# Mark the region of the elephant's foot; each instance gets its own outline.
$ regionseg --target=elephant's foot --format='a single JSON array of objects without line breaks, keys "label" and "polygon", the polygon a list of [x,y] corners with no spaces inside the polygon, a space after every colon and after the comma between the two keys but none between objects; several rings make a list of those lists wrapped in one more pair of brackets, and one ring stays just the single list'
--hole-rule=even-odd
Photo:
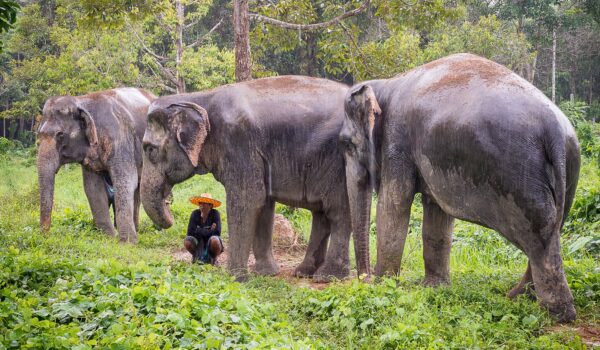
[{"label": "elephant's foot", "polygon": [[101,231],[110,237],[114,238],[118,236],[118,235],[117,231],[113,228],[112,224],[108,225],[103,225],[99,224],[95,226]]},{"label": "elephant's foot", "polygon": [[381,263],[377,262],[375,266],[374,271],[374,275],[377,277],[383,277],[385,276],[390,277],[397,276],[400,272],[400,265],[396,263],[394,264],[385,265]]},{"label": "elephant's foot", "polygon": [[535,300],[536,298],[535,291],[535,287],[533,281],[531,270],[531,266],[528,262],[528,265],[526,271],[518,284],[514,287],[507,293],[507,297],[511,299],[515,298],[519,295],[523,294],[527,295],[530,299]]},{"label": "elephant's foot", "polygon": [[349,266],[345,264],[339,265],[328,264],[324,264],[314,273],[313,277],[313,281],[317,283],[327,283],[332,281],[336,279],[341,280],[345,278],[349,275]]},{"label": "elephant's foot", "polygon": [[553,318],[557,320],[557,322],[562,323],[570,323],[576,319],[576,311],[573,302],[560,302],[550,305],[542,302],[541,304],[546,307]]},{"label": "elephant's foot", "polygon": [[236,268],[234,269],[230,268],[230,272],[234,277],[236,282],[242,282],[240,283],[247,282],[249,279],[250,275],[247,268]]},{"label": "elephant's foot", "polygon": [[450,280],[449,276],[436,276],[430,275],[432,276],[425,276],[421,283],[423,286],[430,287],[445,286],[450,285]]},{"label": "elephant's foot", "polygon": [[536,299],[535,290],[533,283],[519,283],[507,293],[507,297],[510,299],[514,299],[518,296],[523,294],[527,296],[529,299],[534,300]]},{"label": "elephant's foot", "polygon": [[257,274],[265,276],[272,276],[276,275],[280,272],[280,268],[276,261],[273,259],[260,259],[262,260],[257,260],[255,264],[254,271]]},{"label": "elephant's foot", "polygon": [[313,277],[317,268],[314,263],[303,261],[302,263],[295,268],[294,273],[293,272],[294,277],[303,278],[308,278]]}]

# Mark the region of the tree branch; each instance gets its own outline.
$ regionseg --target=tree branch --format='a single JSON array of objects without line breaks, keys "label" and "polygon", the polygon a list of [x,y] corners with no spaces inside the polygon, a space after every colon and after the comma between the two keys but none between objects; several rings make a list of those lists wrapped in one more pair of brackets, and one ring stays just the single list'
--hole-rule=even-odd
[{"label": "tree branch", "polygon": [[170,33],[171,33],[174,31],[174,27],[171,26],[163,22],[164,17],[163,16],[162,14],[159,14],[156,18],[159,25],[166,31]]},{"label": "tree branch", "polygon": [[307,31],[311,31],[323,29],[336,24],[346,18],[358,15],[366,11],[370,4],[370,0],[365,0],[361,6],[353,10],[344,13],[330,20],[324,22],[311,24],[298,24],[290,23],[253,13],[249,14],[250,19],[259,21],[279,26],[286,29],[290,29]]},{"label": "tree branch", "polygon": [[134,26],[128,24],[128,26],[134,34],[138,41],[142,46],[142,47],[145,51],[156,59],[159,60],[164,61],[168,60],[168,58],[157,54],[145,45],[144,41],[133,27]]},{"label": "tree branch", "polygon": [[373,75],[368,64],[367,65],[368,60],[360,49],[352,34],[346,26],[341,22],[337,24],[342,28],[349,39],[355,48],[357,52],[361,59],[362,63],[366,70],[370,77]]},{"label": "tree branch", "polygon": [[221,18],[218,23],[214,26],[204,35],[199,39],[192,43],[186,46],[188,48],[192,48],[198,45],[208,38],[223,22],[223,18]]}]

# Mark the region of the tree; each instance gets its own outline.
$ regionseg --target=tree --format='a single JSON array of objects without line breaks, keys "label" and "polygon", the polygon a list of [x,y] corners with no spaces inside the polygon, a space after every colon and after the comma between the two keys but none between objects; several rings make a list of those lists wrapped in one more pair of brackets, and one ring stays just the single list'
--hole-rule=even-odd
[{"label": "tree", "polygon": [[[223,17],[209,30],[201,36],[188,35],[188,31],[193,30],[208,11],[212,2],[208,0],[175,0],[173,1],[163,1],[160,10],[142,20],[132,21],[126,18],[126,28],[132,32],[146,53],[147,57],[165,81],[162,88],[170,92],[182,93],[186,91],[186,83],[183,70],[185,54],[191,55],[195,48],[201,47],[215,30],[220,27],[223,22]],[[145,42],[149,39],[160,44],[157,48],[163,47],[160,54]],[[163,45],[169,43],[166,50]],[[153,33],[148,35],[143,33]]]},{"label": "tree", "polygon": [[[16,21],[17,13],[20,8],[19,4],[17,2],[10,0],[0,0],[0,34],[9,30]],[[2,50],[2,41],[0,41],[0,53]]]}]

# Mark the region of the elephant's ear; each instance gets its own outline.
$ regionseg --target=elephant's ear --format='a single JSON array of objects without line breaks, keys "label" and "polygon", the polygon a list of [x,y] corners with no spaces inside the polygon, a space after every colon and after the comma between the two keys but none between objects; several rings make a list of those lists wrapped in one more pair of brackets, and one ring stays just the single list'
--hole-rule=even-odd
[{"label": "elephant's ear", "polygon": [[78,105],[79,119],[82,123],[82,127],[89,142],[91,147],[96,147],[98,144],[98,138],[95,124],[92,118],[90,113],[84,108]]},{"label": "elephant's ear", "polygon": [[172,120],[172,130],[176,133],[176,137],[180,147],[184,150],[193,166],[197,168],[199,155],[205,140],[210,130],[210,124],[207,111],[199,105],[189,102],[182,102],[169,105],[167,108],[180,107],[179,111],[175,114]]},{"label": "elephant's ear", "polygon": [[346,105],[346,109],[351,109],[358,122],[366,127],[370,135],[372,135],[376,120],[381,114],[381,109],[378,103],[373,89],[368,84],[364,84],[353,87],[350,91],[350,98]]}]

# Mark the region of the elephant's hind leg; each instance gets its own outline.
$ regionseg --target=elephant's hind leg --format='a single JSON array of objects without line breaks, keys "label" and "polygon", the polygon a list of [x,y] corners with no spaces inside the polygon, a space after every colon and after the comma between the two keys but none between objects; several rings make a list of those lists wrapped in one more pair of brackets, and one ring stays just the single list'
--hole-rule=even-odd
[{"label": "elephant's hind leg", "polygon": [[[341,210],[332,208],[326,214],[330,229],[330,235],[324,262],[314,273],[313,278],[315,282],[328,282],[333,278],[342,279],[348,276],[350,272],[349,261],[349,244],[351,229],[351,225],[347,215],[348,210]],[[317,249],[323,249],[324,242]]]},{"label": "elephant's hind leg", "polygon": [[273,223],[275,203],[273,200],[267,200],[264,207],[260,211],[253,244],[253,250],[256,261],[255,268],[255,273],[262,275],[276,275],[279,273],[280,269],[273,255],[272,244]]},{"label": "elephant's hind leg", "polygon": [[317,269],[322,265],[325,259],[328,243],[328,239],[330,235],[330,227],[328,219],[323,212],[312,211],[312,226],[309,240],[305,257],[301,264],[297,266],[294,272],[294,276],[299,277],[312,277]]},{"label": "elephant's hind leg", "polygon": [[83,167],[82,168],[84,189],[89,203],[95,225],[101,230],[112,236],[116,236],[116,231],[111,220],[109,209],[108,196],[102,176]]},{"label": "elephant's hind leg", "polygon": [[511,300],[522,294],[527,294],[531,298],[535,298],[533,279],[531,271],[531,264],[532,263],[528,262],[527,268],[520,282],[512,289],[506,294]]},{"label": "elephant's hind leg", "polygon": [[528,254],[531,266],[531,271],[536,293],[541,305],[546,307],[561,323],[571,322],[576,318],[573,297],[567,283],[560,253],[560,236],[557,231],[543,247],[539,247],[535,250],[530,250]]},{"label": "elephant's hind leg", "polygon": [[430,197],[424,194],[423,197],[423,224],[422,228],[423,248],[423,255],[425,267],[425,277],[422,283],[429,286],[436,286],[440,284],[448,284],[450,281],[449,266],[452,237],[452,233],[454,218],[442,211],[438,204]]}]

